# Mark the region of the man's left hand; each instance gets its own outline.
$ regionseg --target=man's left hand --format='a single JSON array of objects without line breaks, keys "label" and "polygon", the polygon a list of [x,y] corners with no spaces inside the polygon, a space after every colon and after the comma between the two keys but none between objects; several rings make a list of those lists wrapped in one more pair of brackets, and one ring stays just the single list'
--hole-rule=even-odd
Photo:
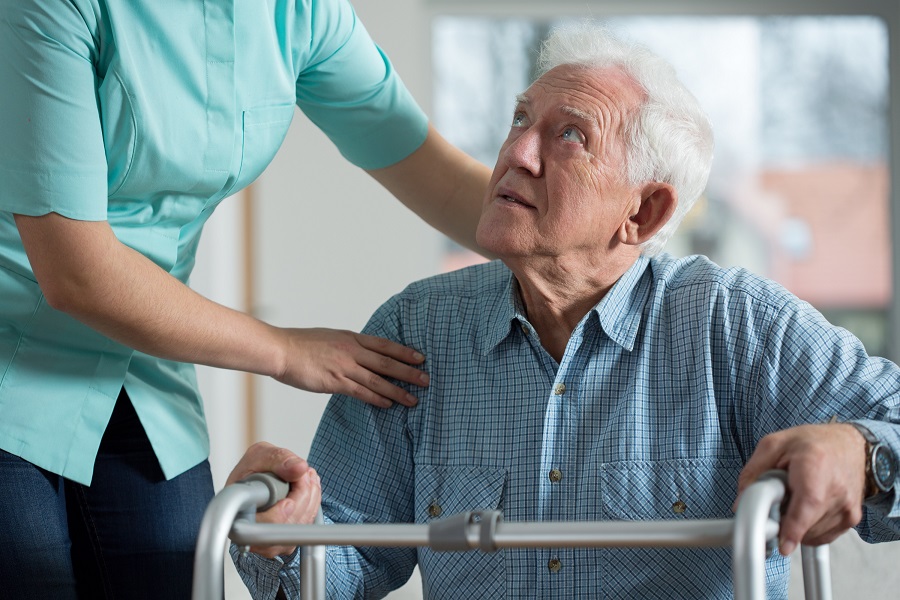
[{"label": "man's left hand", "polygon": [[804,425],[769,434],[762,439],[740,474],[738,485],[739,494],[767,470],[784,469],[788,475],[787,490],[788,500],[786,510],[782,513],[779,536],[779,548],[782,555],[787,556],[801,543],[815,545],[830,543],[861,520],[865,486],[865,439],[851,424]]}]

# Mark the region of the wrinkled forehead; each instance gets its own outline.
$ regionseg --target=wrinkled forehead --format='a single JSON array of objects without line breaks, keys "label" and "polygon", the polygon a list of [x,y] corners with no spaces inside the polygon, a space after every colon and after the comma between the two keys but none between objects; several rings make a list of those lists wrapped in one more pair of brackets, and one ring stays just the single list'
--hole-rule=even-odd
[{"label": "wrinkled forehead", "polygon": [[550,102],[588,113],[603,115],[615,113],[622,117],[638,110],[645,97],[645,93],[638,83],[620,67],[613,66],[601,67],[581,65],[560,65],[550,70],[535,81],[521,97],[528,103]]}]

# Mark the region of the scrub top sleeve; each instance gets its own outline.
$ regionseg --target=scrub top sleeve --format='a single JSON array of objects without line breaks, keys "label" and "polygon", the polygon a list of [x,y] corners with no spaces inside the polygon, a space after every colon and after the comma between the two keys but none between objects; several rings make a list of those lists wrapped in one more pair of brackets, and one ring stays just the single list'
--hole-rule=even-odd
[{"label": "scrub top sleeve", "polygon": [[349,161],[365,169],[381,168],[395,163],[409,155],[422,144],[427,134],[428,120],[394,70],[388,58],[373,41],[348,2],[344,0],[322,0],[305,4],[310,13],[311,51],[306,65],[300,71],[297,81],[297,105],[332,141]]},{"label": "scrub top sleeve", "polygon": [[0,148],[0,210],[35,216],[55,212],[70,218],[84,220],[105,220],[107,213],[107,169],[97,97],[96,44],[90,31],[93,10],[79,8],[77,0],[62,2],[0,0],[0,83],[0,130],[4,134]]}]

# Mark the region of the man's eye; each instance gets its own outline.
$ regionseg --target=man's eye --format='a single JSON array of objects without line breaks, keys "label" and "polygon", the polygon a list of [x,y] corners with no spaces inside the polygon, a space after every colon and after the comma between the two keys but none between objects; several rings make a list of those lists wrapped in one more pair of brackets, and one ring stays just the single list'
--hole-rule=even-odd
[{"label": "man's eye", "polygon": [[519,127],[523,125],[525,121],[525,115],[520,112],[514,114],[511,125],[514,127]]},{"label": "man's eye", "polygon": [[584,137],[578,129],[574,127],[568,127],[563,130],[562,134],[562,138],[566,141],[576,143],[584,143]]}]

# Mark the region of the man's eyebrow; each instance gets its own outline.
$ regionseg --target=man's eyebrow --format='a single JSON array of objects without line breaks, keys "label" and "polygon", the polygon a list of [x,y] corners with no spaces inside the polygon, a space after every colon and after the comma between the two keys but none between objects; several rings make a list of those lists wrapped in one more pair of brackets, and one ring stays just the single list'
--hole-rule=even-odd
[{"label": "man's eyebrow", "polygon": [[562,112],[566,113],[579,119],[593,123],[598,123],[598,119],[596,115],[591,114],[581,109],[574,107],[568,106],[561,107]]},{"label": "man's eyebrow", "polygon": [[[566,105],[559,108],[562,112],[591,123],[599,124],[599,120],[597,116],[576,107]],[[524,94],[518,94],[516,97],[517,106],[521,104],[530,105],[530,99]]]}]

